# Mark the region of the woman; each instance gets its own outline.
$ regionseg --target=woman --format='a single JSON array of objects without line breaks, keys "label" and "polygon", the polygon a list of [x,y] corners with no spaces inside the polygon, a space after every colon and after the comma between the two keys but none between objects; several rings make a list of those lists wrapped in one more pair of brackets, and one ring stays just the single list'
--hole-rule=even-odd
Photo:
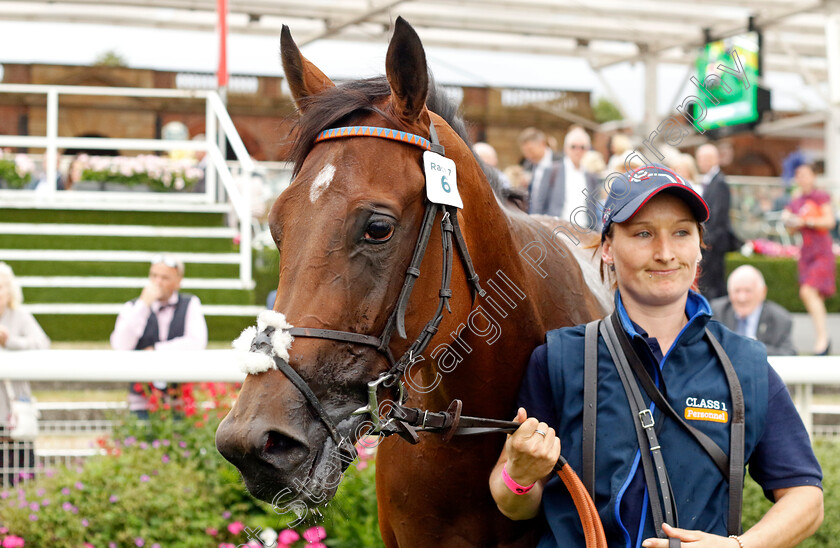
[{"label": "woman", "polygon": [[[678,420],[659,411],[666,405],[653,405],[646,386],[641,399],[648,408],[631,414],[629,394],[635,381],[641,374],[617,367],[605,339],[593,333],[597,400],[593,459],[586,460],[582,442],[584,414],[585,326],[549,331],[546,344],[535,349],[520,390],[519,429],[509,437],[490,478],[490,490],[501,512],[513,520],[531,519],[543,512],[550,528],[538,546],[583,546],[583,536],[571,497],[551,470],[561,452],[578,474],[585,474],[584,462],[593,467],[594,497],[610,547],[669,547],[669,537],[693,547],[792,546],[813,533],[822,520],[821,471],[811,449],[809,438],[780,378],[768,365],[762,344],[739,336],[712,320],[709,303],[690,289],[700,259],[702,223],[708,219],[708,206],[683,180],[666,168],[654,164],[632,172],[618,198],[610,193],[604,209],[601,257],[617,281],[615,318],[604,319],[630,338],[627,348],[616,346],[618,363],[633,354],[656,385],[653,390],[668,402],[679,419],[712,440],[728,461],[731,426],[738,409],[744,409],[743,463],[736,462],[727,478],[743,478],[744,463],[750,462],[750,473],[776,502],[762,521],[740,536],[740,518],[729,527],[729,484],[717,463]],[[656,511],[668,517],[665,492],[670,495],[672,522],[655,527]],[[652,454],[669,474],[644,473]],[[639,450],[644,434],[659,436],[644,454]],[[733,385],[738,386],[744,400],[733,410]],[[735,363],[736,382],[726,377],[725,362]],[[711,336],[721,344],[727,359],[713,349]]]},{"label": "woman", "polygon": [[804,163],[795,170],[795,179],[800,193],[783,211],[783,220],[790,230],[797,230],[801,233],[803,241],[798,264],[800,289],[800,296],[814,324],[815,334],[814,354],[819,355],[828,355],[830,351],[830,341],[827,333],[825,299],[836,292],[836,263],[832,248],[832,239],[830,232],[834,227],[836,221],[831,206],[829,193],[815,189],[815,172],[810,164]]},{"label": "woman", "polygon": [[[20,307],[22,300],[22,291],[16,280],[12,270],[7,264],[0,262],[0,353],[5,351],[47,349],[50,344],[49,339],[31,314]],[[4,386],[0,388],[0,464],[4,484],[15,483],[27,470],[34,470],[34,447],[32,442],[13,441],[6,431],[11,408],[10,396],[16,399],[31,400],[30,384],[25,381],[3,381]]]}]

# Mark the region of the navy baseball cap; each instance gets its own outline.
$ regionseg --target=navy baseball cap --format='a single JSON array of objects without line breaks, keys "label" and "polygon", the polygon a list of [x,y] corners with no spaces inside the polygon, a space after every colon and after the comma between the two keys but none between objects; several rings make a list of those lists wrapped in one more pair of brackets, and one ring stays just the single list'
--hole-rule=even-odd
[{"label": "navy baseball cap", "polygon": [[688,205],[698,222],[706,222],[709,217],[709,207],[699,194],[693,190],[690,184],[672,170],[659,164],[651,164],[626,173],[614,179],[604,207],[602,221],[602,242],[612,223],[620,223],[628,220],[634,215],[654,196],[662,192],[673,194],[680,198]]}]

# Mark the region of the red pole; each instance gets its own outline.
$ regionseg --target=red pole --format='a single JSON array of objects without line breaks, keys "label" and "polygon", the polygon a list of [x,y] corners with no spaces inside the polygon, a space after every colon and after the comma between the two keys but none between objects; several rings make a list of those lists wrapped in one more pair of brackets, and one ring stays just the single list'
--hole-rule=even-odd
[{"label": "red pole", "polygon": [[228,0],[217,0],[218,23],[220,52],[219,53],[219,61],[217,73],[218,85],[219,88],[227,88],[229,78],[227,64],[227,24]]}]

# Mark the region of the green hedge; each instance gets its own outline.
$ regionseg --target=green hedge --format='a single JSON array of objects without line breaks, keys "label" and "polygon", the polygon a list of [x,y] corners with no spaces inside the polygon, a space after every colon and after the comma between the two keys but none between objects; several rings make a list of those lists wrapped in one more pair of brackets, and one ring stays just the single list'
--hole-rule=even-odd
[{"label": "green hedge", "polygon": [[[791,312],[800,313],[806,312],[803,304],[799,297],[799,289],[797,263],[795,259],[769,257],[757,255],[746,257],[738,253],[731,253],[726,256],[726,269],[727,275],[736,268],[744,264],[752,265],[762,272],[768,288],[768,298],[778,303]],[[840,292],[825,301],[828,313],[840,313]],[[837,262],[838,270],[840,270],[840,258]]]},{"label": "green hedge", "polygon": [[[824,511],[824,521],[816,534],[799,545],[803,548],[813,548],[832,547],[836,546],[840,537],[840,522],[837,518],[840,514],[840,443],[828,441],[817,441],[814,445],[814,449],[823,471]],[[758,522],[772,505],[764,496],[760,487],[748,476],[745,485],[745,490],[742,522],[745,530]]]}]

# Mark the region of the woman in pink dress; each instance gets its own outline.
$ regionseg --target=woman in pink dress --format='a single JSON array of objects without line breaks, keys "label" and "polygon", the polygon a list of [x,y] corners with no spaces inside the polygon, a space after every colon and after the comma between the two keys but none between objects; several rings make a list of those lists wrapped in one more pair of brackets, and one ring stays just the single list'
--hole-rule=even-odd
[{"label": "woman in pink dress", "polygon": [[836,291],[836,262],[832,250],[832,239],[830,232],[834,227],[836,221],[831,205],[829,193],[815,189],[815,174],[812,166],[804,163],[795,170],[795,180],[801,192],[787,207],[783,217],[786,225],[792,230],[797,230],[801,233],[803,241],[798,265],[799,269],[800,297],[813,321],[816,335],[814,350],[815,355],[827,355],[830,350],[830,341],[827,331],[824,299],[833,295]]}]

